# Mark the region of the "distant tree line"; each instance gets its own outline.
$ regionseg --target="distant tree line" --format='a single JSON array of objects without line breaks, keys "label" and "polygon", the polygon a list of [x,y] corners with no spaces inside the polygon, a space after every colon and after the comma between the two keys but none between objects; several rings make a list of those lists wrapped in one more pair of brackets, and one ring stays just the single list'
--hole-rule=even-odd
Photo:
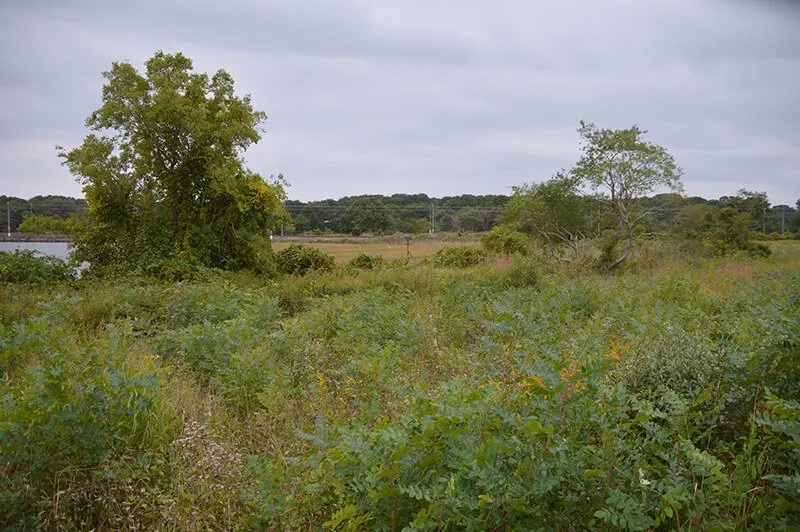
[{"label": "distant tree line", "polygon": [[88,205],[86,199],[68,197],[57,195],[49,195],[45,196],[35,196],[27,200],[21,198],[9,196],[0,196],[0,211],[2,215],[2,227],[4,231],[8,230],[9,211],[10,209],[10,232],[20,231],[20,226],[26,218],[37,216],[66,221],[71,217],[75,217],[86,214],[88,210]]},{"label": "distant tree line", "polygon": [[294,200],[286,201],[286,208],[292,218],[291,226],[285,229],[303,233],[330,232],[358,235],[362,234],[411,233],[426,233],[432,230],[447,232],[477,232],[489,230],[511,197],[504,195],[465,195],[436,198],[423,194],[395,194],[390,196],[376,195],[367,195],[344,197],[337,200],[329,199],[304,203]]},{"label": "distant tree line", "polygon": [[[573,217],[573,224],[561,224],[565,228],[577,227],[588,236],[596,236],[614,222],[591,202],[591,197],[575,195],[571,204],[555,204],[556,212],[549,212],[547,204],[527,205],[523,200],[531,191],[531,185],[517,188],[514,195],[465,195],[436,198],[424,194],[362,195],[308,202],[287,199],[285,204],[292,221],[284,226],[285,233],[315,233],[332,232],[345,234],[428,233],[431,228],[431,212],[433,212],[433,226],[437,232],[485,232],[501,221],[523,220],[529,234],[533,232],[532,219],[537,218],[555,223],[561,217]],[[710,199],[683,196],[675,193],[659,194],[639,200],[641,208],[650,214],[644,225],[649,232],[677,233],[689,237],[696,237],[707,230],[716,215],[724,209],[732,209],[748,231],[771,235],[800,233],[800,199],[792,206],[784,204],[771,205],[765,193],[742,189],[736,195]],[[0,196],[3,226],[5,230],[7,201],[11,208],[11,231],[16,233],[25,219],[30,227],[61,227],[59,220],[67,220],[86,213],[88,209],[85,199],[51,195],[33,197],[27,200],[15,197]],[[522,215],[514,213],[521,208],[535,216],[524,221]],[[29,232],[55,232],[34,229]],[[54,224],[44,218],[55,219]]]},{"label": "distant tree line", "polygon": [[[293,221],[283,229],[287,232],[308,233],[330,232],[346,234],[427,233],[433,228],[438,232],[481,232],[490,230],[499,221],[517,216],[508,212],[515,209],[523,209],[532,215],[536,213],[541,220],[557,221],[559,216],[574,217],[573,225],[590,236],[600,233],[615,221],[595,205],[591,196],[583,196],[575,192],[571,204],[526,204],[521,199],[531,192],[530,187],[519,187],[513,195],[465,195],[436,198],[424,194],[362,195],[308,202],[289,200],[285,206]],[[736,195],[710,199],[699,197],[688,197],[675,193],[659,194],[638,199],[639,208],[648,213],[645,225],[651,232],[682,232],[690,236],[703,230],[714,213],[729,207],[744,219],[749,231],[770,234],[795,233],[800,231],[800,199],[794,207],[785,204],[771,206],[765,193],[742,190]],[[528,232],[532,232],[531,220],[527,220]],[[549,205],[557,212],[548,212]]]}]

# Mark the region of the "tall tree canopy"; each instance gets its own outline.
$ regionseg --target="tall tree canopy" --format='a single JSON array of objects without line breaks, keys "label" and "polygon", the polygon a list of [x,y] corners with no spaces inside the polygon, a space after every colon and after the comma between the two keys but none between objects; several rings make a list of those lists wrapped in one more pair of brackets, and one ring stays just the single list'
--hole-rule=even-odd
[{"label": "tall tree canopy", "polygon": [[259,267],[266,240],[261,237],[287,217],[283,205],[285,194],[282,176],[269,182],[245,167],[243,152],[260,139],[260,127],[267,115],[253,109],[249,95],[240,98],[234,94],[234,80],[222,69],[211,76],[193,71],[192,61],[180,53],[170,54],[159,52],[147,61],[145,73],[140,73],[128,62],[113,63],[111,70],[103,74],[107,80],[102,93],[102,106],[90,115],[85,123],[94,133],[87,135],[81,146],[70,151],[59,148],[59,155],[84,188],[89,207],[88,223],[75,239],[75,258],[99,269],[145,267],[166,259],[179,258],[207,266],[230,268]]},{"label": "tall tree canopy", "polygon": [[581,121],[578,131],[582,140],[581,150],[582,154],[571,174],[598,194],[597,199],[615,215],[617,220],[616,241],[624,241],[623,249],[614,257],[614,245],[607,247],[609,254],[607,268],[612,269],[627,259],[633,247],[635,226],[651,212],[647,209],[641,209],[641,199],[659,190],[682,191],[680,180],[682,172],[666,149],[643,139],[646,132],[636,126],[622,130],[601,129],[592,124]]}]

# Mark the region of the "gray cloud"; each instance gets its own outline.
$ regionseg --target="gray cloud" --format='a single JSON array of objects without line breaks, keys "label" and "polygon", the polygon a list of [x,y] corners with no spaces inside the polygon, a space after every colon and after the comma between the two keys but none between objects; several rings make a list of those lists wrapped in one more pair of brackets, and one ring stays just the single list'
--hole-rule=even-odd
[{"label": "gray cloud", "polygon": [[684,169],[686,193],[714,198],[744,188],[767,191],[774,203],[793,203],[800,194],[800,96],[800,10],[789,2],[639,1],[532,3],[523,0],[461,1],[324,0],[125,2],[78,1],[69,3],[41,1],[6,3],[0,8],[0,95],[5,103],[0,112],[0,193],[24,196],[52,193],[80,195],[80,188],[56,160],[53,145],[76,146],[84,134],[83,119],[99,105],[103,71],[115,60],[130,60],[139,67],[155,50],[184,51],[202,72],[224,68],[232,74],[240,92],[252,94],[255,105],[269,114],[263,141],[246,154],[250,166],[263,174],[284,172],[291,183],[290,197],[306,200],[364,193],[425,192],[433,195],[509,192],[510,186],[543,179],[578,158],[577,122],[584,118],[604,127],[627,127],[635,123],[650,131],[649,139],[667,146]]}]

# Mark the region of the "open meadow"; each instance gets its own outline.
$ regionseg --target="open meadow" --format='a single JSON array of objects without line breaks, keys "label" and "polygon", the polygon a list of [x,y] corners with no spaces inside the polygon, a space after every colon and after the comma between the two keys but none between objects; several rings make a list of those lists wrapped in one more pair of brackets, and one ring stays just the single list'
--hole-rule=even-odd
[{"label": "open meadow", "polygon": [[[800,520],[800,244],[775,242],[769,259],[699,257],[658,242],[647,243],[625,268],[608,275],[586,266],[557,264],[540,257],[493,260],[468,268],[442,268],[423,261],[404,266],[401,260],[369,271],[337,266],[332,272],[270,278],[249,273],[211,273],[178,283],[131,277],[0,286],[0,529],[228,530],[495,530],[654,529],[709,530],[792,529]],[[405,244],[323,244],[342,259],[361,251],[405,258]],[[416,258],[428,253],[412,242]]]}]

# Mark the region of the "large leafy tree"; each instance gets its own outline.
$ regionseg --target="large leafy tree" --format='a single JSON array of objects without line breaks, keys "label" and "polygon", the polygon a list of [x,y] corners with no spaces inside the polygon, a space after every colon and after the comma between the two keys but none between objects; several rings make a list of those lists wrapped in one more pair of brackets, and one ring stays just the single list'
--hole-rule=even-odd
[{"label": "large leafy tree", "polygon": [[249,96],[235,96],[233,78],[222,69],[211,76],[193,71],[192,61],[180,53],[170,54],[159,52],[147,61],[144,74],[127,62],[113,63],[111,70],[103,74],[106,80],[102,95],[102,106],[90,115],[85,124],[94,132],[86,136],[81,146],[70,151],[59,148],[60,157],[82,185],[89,204],[88,224],[75,240],[75,259],[89,261],[93,268],[136,268],[175,258],[213,267],[240,268],[260,266],[266,232],[287,217],[282,203],[285,198],[283,177],[268,181],[245,167],[243,152],[259,140],[265,113],[254,110]]},{"label": "large leafy tree", "polygon": [[[637,225],[651,213],[650,209],[642,208],[641,200],[650,194],[660,191],[682,191],[680,180],[682,172],[666,148],[643,140],[646,132],[636,126],[621,130],[603,129],[582,121],[578,130],[582,140],[582,155],[572,171],[572,176],[596,193],[598,201],[616,216],[617,227],[614,236],[606,248],[606,268],[610,270],[622,263],[629,257],[634,245],[634,231]],[[621,250],[616,250],[618,241],[622,243]]]}]

